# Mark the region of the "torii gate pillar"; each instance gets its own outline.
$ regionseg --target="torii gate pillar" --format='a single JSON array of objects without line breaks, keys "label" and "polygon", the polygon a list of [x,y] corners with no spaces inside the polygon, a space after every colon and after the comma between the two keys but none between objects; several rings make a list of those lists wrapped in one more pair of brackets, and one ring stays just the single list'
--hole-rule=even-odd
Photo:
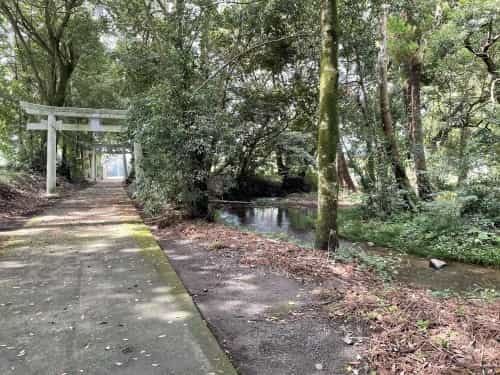
[{"label": "torii gate pillar", "polygon": [[56,173],[57,163],[56,159],[57,153],[57,141],[56,120],[56,116],[51,112],[48,116],[47,137],[47,167],[46,180],[47,194],[50,195],[55,194],[56,190]]}]

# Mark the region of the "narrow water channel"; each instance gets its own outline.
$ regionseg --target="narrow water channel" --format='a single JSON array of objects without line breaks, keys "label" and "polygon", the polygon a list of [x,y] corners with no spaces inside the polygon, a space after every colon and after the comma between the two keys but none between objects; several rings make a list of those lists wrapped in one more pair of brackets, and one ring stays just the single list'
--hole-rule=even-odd
[{"label": "narrow water channel", "polygon": [[[362,246],[363,250],[380,256],[401,259],[394,269],[393,278],[397,281],[401,281],[434,290],[450,290],[458,292],[465,292],[480,289],[493,289],[500,290],[500,270],[491,268],[454,262],[449,262],[448,266],[439,271],[430,269],[428,259],[397,252],[382,248]],[[315,209],[309,208],[274,207],[252,207],[240,205],[222,207],[219,212],[219,221],[231,225],[249,229],[256,232],[291,239],[299,242],[305,246],[312,247],[314,236]],[[343,241],[342,245],[353,246],[349,242]]]}]

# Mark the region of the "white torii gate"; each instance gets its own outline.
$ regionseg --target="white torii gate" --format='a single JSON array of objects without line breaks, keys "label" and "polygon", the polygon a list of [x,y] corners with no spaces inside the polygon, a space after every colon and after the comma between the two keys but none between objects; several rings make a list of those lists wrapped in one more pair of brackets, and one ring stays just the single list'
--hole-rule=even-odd
[{"label": "white torii gate", "polygon": [[105,154],[122,154],[123,158],[124,176],[126,180],[128,176],[128,170],[127,159],[126,154],[131,152],[131,147],[127,144],[114,144],[92,143],[91,166],[91,179],[95,181],[96,177],[96,152],[98,151]]},{"label": "white torii gate", "polygon": [[[56,183],[57,131],[113,132],[126,132],[126,126],[119,124],[103,124],[103,120],[127,120],[127,111],[123,110],[81,108],[67,107],[57,107],[21,102],[21,106],[27,114],[38,116],[47,116],[47,120],[42,120],[37,123],[27,123],[27,130],[47,130],[47,169],[46,173],[47,195],[55,194],[56,188]],[[140,144],[136,142],[134,144],[134,158],[137,177],[142,176],[141,166],[142,158],[142,150]],[[88,119],[88,123],[65,123],[57,118]],[[93,174],[95,177],[95,150],[93,153]]]}]

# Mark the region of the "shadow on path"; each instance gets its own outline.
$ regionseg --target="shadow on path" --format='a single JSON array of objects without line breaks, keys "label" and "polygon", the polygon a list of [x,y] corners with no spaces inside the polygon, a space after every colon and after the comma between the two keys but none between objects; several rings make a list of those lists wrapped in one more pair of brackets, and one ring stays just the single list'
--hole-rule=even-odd
[{"label": "shadow on path", "polygon": [[212,335],[177,276],[161,253],[150,232],[145,228],[121,185],[106,183],[93,186],[61,201],[17,230],[0,233],[0,237],[8,237],[0,249],[0,374],[69,374],[204,374],[235,374],[234,370]]}]

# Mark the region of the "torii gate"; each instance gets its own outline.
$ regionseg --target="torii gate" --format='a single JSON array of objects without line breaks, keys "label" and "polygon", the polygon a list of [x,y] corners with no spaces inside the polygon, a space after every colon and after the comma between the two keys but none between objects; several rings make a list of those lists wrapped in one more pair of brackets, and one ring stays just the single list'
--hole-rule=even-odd
[{"label": "torii gate", "polygon": [[[128,176],[128,168],[126,154],[129,153],[134,152],[128,144],[114,144],[92,143],[91,168],[91,180],[96,181],[96,153],[115,154],[121,154],[123,157],[124,174],[125,180]],[[137,154],[137,148],[134,153]]]},{"label": "torii gate", "polygon": [[[47,116],[47,120],[42,120],[37,123],[27,123],[27,130],[47,130],[47,153],[46,190],[48,195],[55,194],[56,190],[57,136],[57,131],[111,132],[119,133],[126,131],[126,127],[121,124],[103,124],[103,120],[127,120],[127,111],[123,110],[100,109],[65,107],[57,107],[21,102],[21,106],[27,114],[38,116]],[[134,142],[134,156],[136,173],[139,178],[142,174],[141,170],[142,158],[142,150],[139,143]],[[88,119],[88,123],[65,123],[57,118],[61,118]],[[93,172],[95,177],[95,150],[93,153]]]}]

